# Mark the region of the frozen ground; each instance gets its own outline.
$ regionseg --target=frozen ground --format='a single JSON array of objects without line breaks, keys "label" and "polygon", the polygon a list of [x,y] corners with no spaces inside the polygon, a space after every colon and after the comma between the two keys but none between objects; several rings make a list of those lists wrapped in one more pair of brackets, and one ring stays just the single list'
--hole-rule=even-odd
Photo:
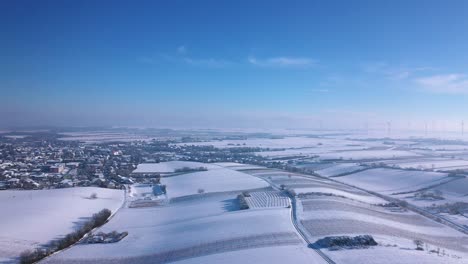
[{"label": "frozen ground", "polygon": [[365,193],[355,192],[351,192],[332,188],[324,187],[310,187],[306,188],[293,188],[297,195],[301,194],[316,193],[316,194],[329,195],[345,197],[346,198],[357,201],[370,204],[384,204],[388,203],[388,202],[378,197],[369,195]]},{"label": "frozen ground", "polygon": [[222,168],[217,169],[190,173],[169,177],[163,177],[160,182],[166,186],[167,192],[167,196],[171,198],[182,196],[197,194],[203,189],[203,193],[232,191],[241,190],[255,189],[267,187],[270,185],[262,180],[247,174],[233,170]]},{"label": "frozen ground", "polygon": [[346,174],[365,169],[366,168],[355,163],[336,163],[329,167],[323,169],[317,170],[314,172],[322,176],[329,177],[331,177],[339,175]]},{"label": "frozen ground", "polygon": [[419,146],[425,149],[429,149],[435,151],[446,151],[459,150],[463,150],[468,151],[468,146],[467,144],[463,145],[459,144],[443,144],[431,145],[423,144]]},{"label": "frozen ground", "polygon": [[357,263],[362,264],[372,264],[376,263],[383,264],[412,264],[416,263],[433,264],[464,264],[466,260],[466,255],[460,256],[462,255],[458,252],[453,253],[449,251],[445,255],[423,251],[414,250],[414,244],[407,248],[398,246],[394,247],[390,246],[378,246],[366,249],[338,250],[332,251],[326,250],[326,254],[330,256],[336,263],[345,264],[353,264]]},{"label": "frozen ground", "polygon": [[217,163],[212,163],[213,165],[217,165],[222,167],[231,169],[236,170],[250,170],[261,169],[265,169],[265,167],[254,165],[246,164],[231,162],[221,162]]},{"label": "frozen ground", "polygon": [[308,148],[316,147],[320,148],[324,146],[338,146],[342,148],[346,148],[345,146],[349,145],[353,145],[357,144],[362,145],[362,143],[348,140],[340,139],[329,138],[319,137],[306,137],[290,136],[292,137],[276,138],[251,138],[243,140],[232,140],[212,141],[204,142],[182,143],[178,145],[187,145],[210,146],[214,146],[220,148],[243,147],[256,147],[276,149]]},{"label": "frozen ground", "polygon": [[367,149],[367,146],[359,145],[340,145],[336,146],[334,145],[330,146],[326,145],[320,145],[312,148],[308,147],[309,148],[296,148],[280,150],[272,151],[266,151],[256,152],[255,154],[260,156],[272,158],[279,158],[299,156],[312,156],[324,154],[332,152],[338,153],[346,151],[361,150]]},{"label": "frozen ground", "polygon": [[468,249],[468,236],[446,226],[409,211],[400,211],[385,207],[373,206],[337,197],[327,197],[317,196],[312,198],[300,199],[301,203],[298,208],[298,216],[302,224],[313,242],[325,236],[338,235],[360,235],[365,234],[390,237],[396,240],[403,238],[411,240],[419,239],[430,245],[463,253]]},{"label": "frozen ground", "polygon": [[238,251],[226,252],[222,254],[217,254],[200,257],[174,262],[174,264],[191,264],[210,263],[214,264],[221,263],[225,264],[252,263],[284,264],[285,263],[298,263],[296,264],[307,263],[322,264],[326,263],[321,257],[310,249],[302,245],[294,245],[292,246],[281,246],[264,248],[250,249]]},{"label": "frozen ground", "polygon": [[[95,244],[91,245],[80,244],[50,259],[45,263],[117,263],[163,263],[225,252],[256,248],[271,248],[281,246],[303,245],[293,226],[290,221],[290,213],[288,208],[268,210],[237,210],[235,195],[219,194],[192,200],[186,200],[160,207],[139,209],[124,208],[112,220],[101,229],[106,232],[114,230],[130,232],[128,237],[118,243],[102,245]],[[257,253],[251,253],[258,257]]]},{"label": "frozen ground", "polygon": [[382,150],[372,150],[350,151],[336,152],[321,154],[319,155],[321,159],[326,160],[332,159],[355,160],[381,159],[395,158],[414,157],[420,155],[409,151],[385,149]]},{"label": "frozen ground", "polygon": [[[120,190],[115,190],[90,187],[84,187],[82,188],[74,188],[45,190],[23,191],[0,191],[0,206],[1,210],[0,225],[0,262],[7,261],[19,256],[21,252],[27,249],[33,249],[39,246],[61,237],[75,230],[85,220],[102,209],[107,208],[114,212],[122,205],[124,197],[124,192]],[[92,193],[97,193],[97,199],[88,199]]]},{"label": "frozen ground", "polygon": [[426,169],[444,170],[467,169],[468,167],[468,160],[451,159],[447,158],[441,159],[442,158],[433,159],[429,159],[425,159],[415,160],[404,161],[406,160],[384,162],[390,165],[396,165],[402,168]]},{"label": "frozen ground", "polygon": [[290,201],[288,196],[284,192],[274,191],[267,192],[249,192],[249,197],[244,197],[250,209],[271,208],[284,208],[290,206]]},{"label": "frozen ground", "polygon": [[447,194],[452,195],[458,197],[464,197],[468,200],[468,178],[464,177],[466,178],[461,178],[442,185],[438,186],[432,189],[440,190],[442,193],[442,195]]},{"label": "frozen ground", "polygon": [[389,194],[395,193],[415,191],[427,187],[445,182],[451,180],[446,173],[419,171],[414,171],[391,169],[378,168],[363,171],[341,177],[336,178],[336,180],[368,190]]},{"label": "frozen ground", "polygon": [[101,132],[70,132],[62,133],[63,137],[59,138],[59,140],[68,141],[78,141],[90,144],[94,143],[94,144],[98,143],[113,142],[129,142],[139,140],[144,140],[148,141],[152,139],[142,135],[132,134],[127,133],[105,132]]},{"label": "frozen ground", "polygon": [[186,168],[195,169],[202,167],[209,169],[218,169],[222,167],[213,164],[196,162],[184,161],[168,161],[170,162],[152,163],[145,163],[139,164],[133,173],[172,173],[176,171],[174,170]]},{"label": "frozen ground", "polygon": [[[245,259],[272,260],[270,254],[279,254],[278,250],[284,250],[282,254],[293,253],[297,255],[290,257],[301,262],[317,260],[321,258],[306,246],[292,223],[288,197],[282,193],[271,189],[266,181],[245,173],[218,166],[216,169],[182,174],[162,178],[161,182],[167,186],[168,202],[158,206],[139,208],[124,207],[105,225],[99,231],[107,232],[116,231],[120,232],[127,231],[129,235],[119,242],[111,244],[79,244],[47,259],[44,263],[156,263],[181,262],[194,263],[199,260],[205,263],[213,263],[229,255],[233,256],[232,261]],[[257,190],[264,189],[264,191],[252,191],[252,205],[255,209],[241,210],[237,196],[244,190]],[[134,185],[129,195],[130,199],[151,196],[151,189],[144,186],[139,187]],[[243,167],[236,164],[222,164],[227,167]],[[204,194],[197,194],[200,187],[204,190]]]}]

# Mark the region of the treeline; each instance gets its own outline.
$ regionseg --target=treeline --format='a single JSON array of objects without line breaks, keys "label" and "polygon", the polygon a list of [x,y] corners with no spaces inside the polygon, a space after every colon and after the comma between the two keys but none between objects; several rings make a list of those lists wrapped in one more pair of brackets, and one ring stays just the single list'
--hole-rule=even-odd
[{"label": "treeline", "polygon": [[180,168],[173,170],[177,173],[178,172],[189,172],[202,171],[206,171],[208,170],[207,167],[202,167],[203,166],[194,168],[190,167],[186,167]]},{"label": "treeline", "polygon": [[42,259],[52,254],[57,251],[64,249],[76,243],[89,232],[93,229],[97,227],[102,226],[108,219],[111,215],[111,211],[108,209],[104,209],[99,212],[95,214],[77,230],[73,232],[68,234],[64,237],[60,239],[56,240],[52,242],[47,246],[43,248],[38,248],[34,250],[28,250],[23,252],[20,256],[20,263],[24,264],[28,264],[37,262]]}]

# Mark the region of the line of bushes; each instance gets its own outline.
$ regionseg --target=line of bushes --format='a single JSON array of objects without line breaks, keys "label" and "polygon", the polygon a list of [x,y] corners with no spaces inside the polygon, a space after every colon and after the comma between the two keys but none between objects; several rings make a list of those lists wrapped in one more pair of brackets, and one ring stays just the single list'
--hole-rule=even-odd
[{"label": "line of bushes", "polygon": [[93,229],[103,225],[111,215],[111,211],[108,209],[104,209],[99,212],[95,214],[77,230],[73,232],[68,234],[64,237],[60,239],[56,240],[52,242],[48,245],[42,248],[38,248],[34,250],[27,250],[23,252],[20,256],[20,263],[25,264],[29,264],[34,263],[50,255],[55,252],[66,248],[74,244],[80,240],[84,236]]}]

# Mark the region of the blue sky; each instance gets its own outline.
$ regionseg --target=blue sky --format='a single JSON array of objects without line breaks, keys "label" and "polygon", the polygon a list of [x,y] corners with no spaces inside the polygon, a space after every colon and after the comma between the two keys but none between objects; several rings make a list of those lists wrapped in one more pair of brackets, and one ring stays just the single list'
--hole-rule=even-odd
[{"label": "blue sky", "polygon": [[173,127],[316,127],[318,122],[329,128],[359,128],[365,122],[378,126],[388,121],[405,126],[421,127],[424,122],[437,122],[441,129],[452,127],[468,117],[468,1],[135,1],[44,1],[0,1],[0,28],[2,35],[0,46],[0,83],[2,98],[0,117],[4,126],[24,125],[116,125]]}]

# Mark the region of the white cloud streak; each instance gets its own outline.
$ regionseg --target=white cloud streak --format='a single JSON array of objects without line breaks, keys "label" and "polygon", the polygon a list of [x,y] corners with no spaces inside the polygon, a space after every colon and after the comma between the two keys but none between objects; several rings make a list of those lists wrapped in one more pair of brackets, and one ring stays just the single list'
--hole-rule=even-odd
[{"label": "white cloud streak", "polygon": [[383,75],[392,80],[404,80],[416,75],[417,73],[434,70],[434,68],[430,67],[415,67],[393,66],[385,62],[375,62],[373,63],[368,63],[364,65],[364,71],[368,73],[379,74]]},{"label": "white cloud streak", "polygon": [[311,92],[322,93],[327,93],[331,91],[328,89],[311,89]]},{"label": "white cloud streak", "polygon": [[303,57],[274,57],[262,59],[259,59],[255,57],[251,56],[249,56],[247,61],[251,64],[256,66],[267,67],[307,67],[316,65],[317,61],[314,60],[309,58]]},{"label": "white cloud streak", "polygon": [[437,93],[458,94],[468,94],[468,76],[464,74],[443,74],[441,75],[436,75],[415,79],[415,81],[419,86],[428,91]]},{"label": "white cloud streak", "polygon": [[186,46],[182,45],[177,48],[177,53],[179,54],[183,54],[187,53],[187,49]]},{"label": "white cloud streak", "polygon": [[228,66],[232,64],[232,62],[224,60],[214,59],[215,58],[201,59],[197,59],[186,57],[184,57],[183,60],[185,63],[194,66],[207,67],[220,68]]}]

